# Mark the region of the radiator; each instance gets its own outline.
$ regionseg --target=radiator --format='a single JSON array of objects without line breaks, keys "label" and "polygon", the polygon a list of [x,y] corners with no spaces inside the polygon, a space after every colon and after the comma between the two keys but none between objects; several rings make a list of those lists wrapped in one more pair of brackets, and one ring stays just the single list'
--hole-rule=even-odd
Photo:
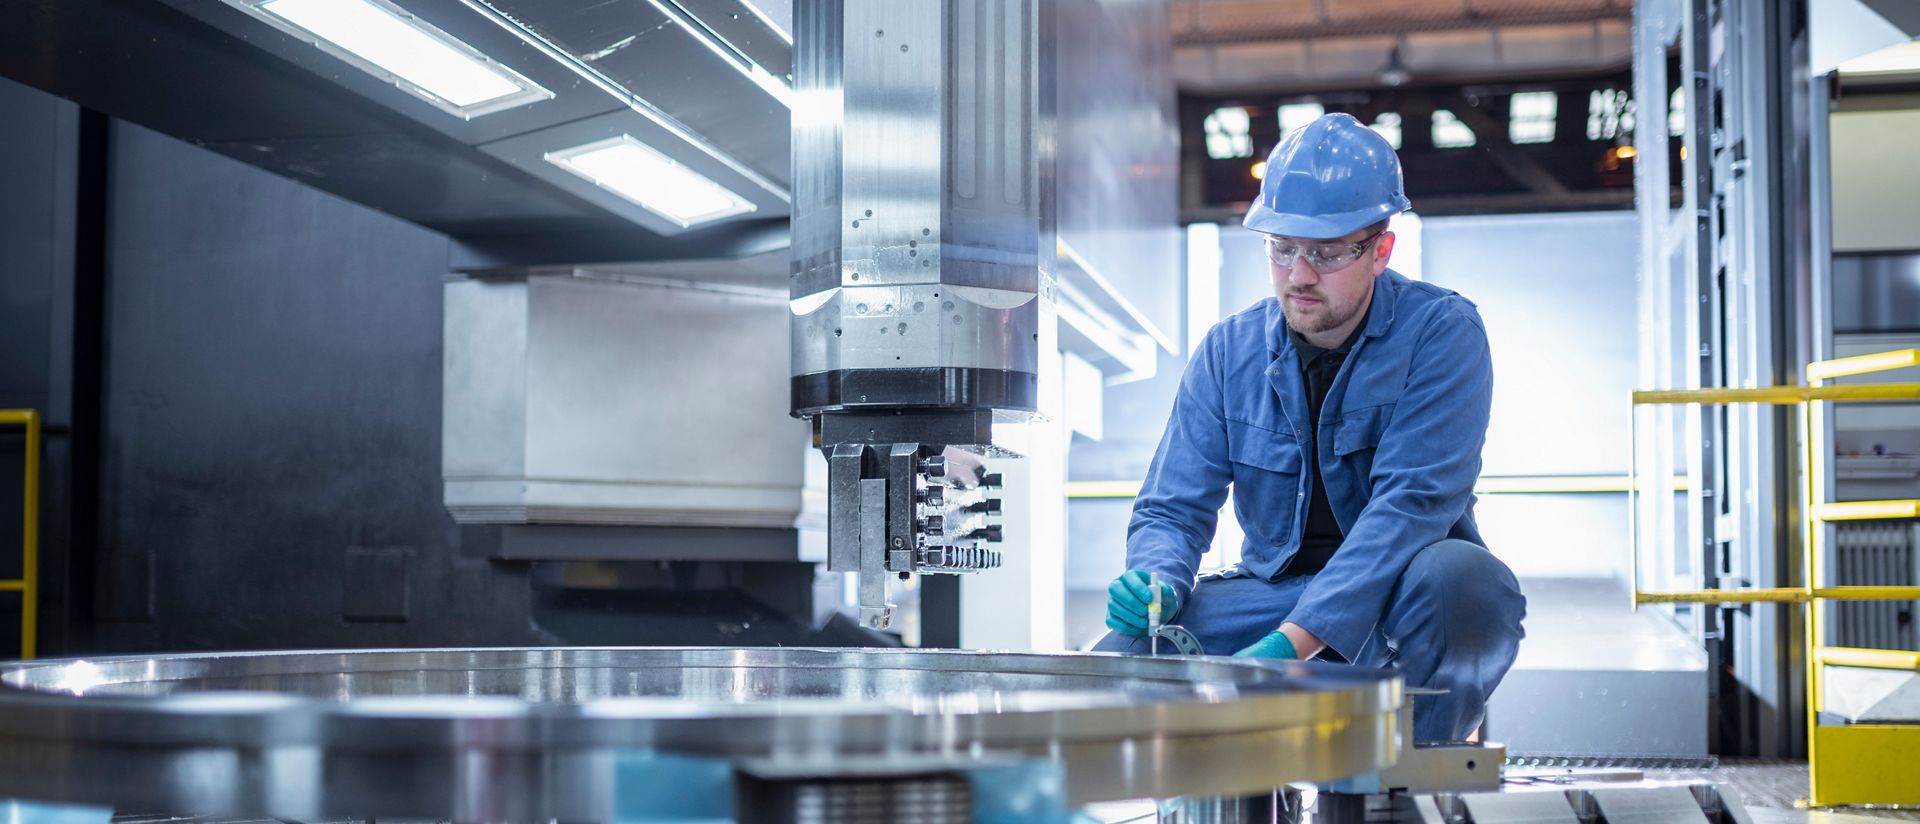
[{"label": "radiator", "polygon": [[[1838,585],[1887,586],[1913,586],[1916,580],[1916,544],[1920,544],[1920,521],[1889,521],[1885,522],[1843,522],[1835,525],[1834,570],[1827,580]],[[1834,602],[1832,607],[1834,642],[1839,646],[1879,649],[1920,650],[1916,643],[1916,608],[1920,601],[1891,601],[1887,602]]]}]

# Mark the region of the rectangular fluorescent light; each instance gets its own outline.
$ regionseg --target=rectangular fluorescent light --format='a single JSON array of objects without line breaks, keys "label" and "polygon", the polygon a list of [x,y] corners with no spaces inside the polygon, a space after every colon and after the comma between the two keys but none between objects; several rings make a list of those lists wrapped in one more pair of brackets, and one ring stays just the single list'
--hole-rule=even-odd
[{"label": "rectangular fluorescent light", "polygon": [[413,93],[451,113],[470,118],[554,97],[553,93],[457,39],[384,0],[247,0],[236,4],[295,36],[315,41],[316,46],[341,59]]},{"label": "rectangular fluorescent light", "polygon": [[683,228],[757,210],[755,204],[628,135],[624,135],[545,154],[546,160]]}]

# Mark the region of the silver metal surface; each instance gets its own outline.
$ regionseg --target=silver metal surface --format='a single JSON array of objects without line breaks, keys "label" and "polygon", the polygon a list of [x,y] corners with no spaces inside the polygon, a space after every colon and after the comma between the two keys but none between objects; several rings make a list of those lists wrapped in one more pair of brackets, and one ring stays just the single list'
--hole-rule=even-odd
[{"label": "silver metal surface", "polygon": [[816,0],[796,6],[796,103],[794,116],[793,375],[837,370],[965,367],[1037,374],[1041,326],[1051,324],[1054,251],[1050,158],[1044,127],[1053,80],[1040,32],[1043,17],[1038,0],[998,3]]},{"label": "silver metal surface", "polygon": [[636,759],[685,756],[751,764],[755,773],[859,776],[862,765],[903,761],[954,769],[1027,757],[1059,763],[1068,801],[1254,793],[1297,780],[1324,780],[1378,769],[1392,757],[1401,695],[1399,678],[1385,671],[1311,663],[1101,655],[1040,655],[912,650],[616,649],[473,649],[238,653],[20,662],[0,669],[0,796],[198,815],[268,815],[297,821],[339,815],[497,820],[609,820],[616,788]]},{"label": "silver metal surface", "polygon": [[[1179,210],[1180,135],[1167,0],[1048,0],[1056,21],[1052,39],[1059,90],[1055,126],[1062,151],[1056,157],[1059,240],[1069,248],[1059,260],[1059,279],[1077,294],[1061,294],[1062,305],[1072,302],[1089,311],[1075,321],[1091,321],[1119,336],[1144,338],[1148,355],[1156,348],[1180,352],[1182,278],[1171,276],[1184,268]],[[1077,350],[1110,375],[1119,364],[1106,364],[1091,347]]]},{"label": "silver metal surface", "polygon": [[[1412,792],[1465,792],[1496,789],[1500,787],[1506,748],[1503,744],[1462,742],[1421,746],[1414,746],[1409,735],[1403,741],[1394,765],[1379,772],[1379,788]],[[1412,729],[1412,705],[1410,701],[1403,710],[1402,727]]]},{"label": "silver metal surface", "polygon": [[[1052,118],[1055,100],[1051,6],[1043,0],[900,2],[889,0],[803,0],[795,6],[792,267],[790,306],[792,412],[814,420],[817,444],[829,454],[829,571],[858,572],[862,623],[883,628],[889,611],[874,560],[890,574],[971,572],[998,566],[999,529],[985,524],[957,535],[918,495],[938,473],[923,465],[955,447],[990,450],[995,412],[1023,418],[1040,408],[1041,361],[1056,352]],[[885,484],[880,507],[868,506],[855,490],[871,479]]]},{"label": "silver metal surface", "polygon": [[[882,479],[860,479],[859,484],[859,515],[857,521],[859,532],[857,545],[862,551],[856,556],[855,569],[858,579],[858,618],[862,626],[885,629],[890,623],[895,606],[888,600],[888,572],[885,568],[886,555],[880,551],[870,551],[885,546],[887,481]],[[843,572],[845,567],[835,567],[830,563],[830,569]],[[851,543],[843,540],[835,542],[843,546]]]},{"label": "silver metal surface", "polygon": [[445,504],[458,522],[478,523],[790,528],[802,511],[806,428],[786,415],[784,305],[777,291],[705,286],[689,282],[633,282],[617,274],[584,277],[536,274],[521,278],[457,279],[444,284],[443,468]]},{"label": "silver metal surface", "polygon": [[1872,668],[1825,665],[1822,669],[1823,697],[1822,713],[1836,716],[1850,723],[1892,723],[1909,724],[1920,722],[1920,672]]},{"label": "silver metal surface", "polygon": [[1575,824],[1579,821],[1566,795],[1556,792],[1536,792],[1502,793],[1495,792],[1463,795],[1458,797],[1458,803],[1475,824]]},{"label": "silver metal surface", "polygon": [[1157,824],[1270,824],[1275,821],[1292,822],[1298,819],[1297,810],[1284,806],[1286,800],[1294,795],[1289,791],[1284,790],[1280,792],[1238,797],[1189,797],[1165,800],[1157,803]]},{"label": "silver metal surface", "polygon": [[[1399,740],[1394,764],[1384,769],[1324,785],[1322,789],[1336,795],[1359,796],[1393,793],[1429,794],[1434,793],[1462,793],[1499,790],[1502,785],[1502,769],[1506,753],[1505,745],[1495,743],[1461,742],[1417,743],[1410,734]],[[1400,711],[1400,727],[1406,730],[1414,730],[1413,703],[1408,700]],[[1408,695],[1439,694],[1444,690],[1408,689]]]},{"label": "silver metal surface", "polygon": [[1707,824],[1708,819],[1699,801],[1688,787],[1595,789],[1588,792],[1601,815],[1611,824]]}]

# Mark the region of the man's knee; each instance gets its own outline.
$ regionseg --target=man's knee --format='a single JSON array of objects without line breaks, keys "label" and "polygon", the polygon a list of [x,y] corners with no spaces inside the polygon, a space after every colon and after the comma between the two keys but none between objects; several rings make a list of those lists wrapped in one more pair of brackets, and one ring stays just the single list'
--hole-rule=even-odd
[{"label": "man's knee", "polygon": [[1465,540],[1447,539],[1428,546],[1415,555],[1402,577],[1404,588],[1429,591],[1459,597],[1483,593],[1497,596],[1509,592],[1518,595],[1517,583],[1511,571],[1486,548]]},{"label": "man's knee", "polygon": [[1521,626],[1526,612],[1526,601],[1512,572],[1485,548],[1467,541],[1448,539],[1429,546],[1416,555],[1403,575],[1399,587],[1399,599],[1415,614],[1424,615],[1448,629],[1449,643],[1478,639],[1472,645],[1499,639],[1514,643],[1525,634]]}]

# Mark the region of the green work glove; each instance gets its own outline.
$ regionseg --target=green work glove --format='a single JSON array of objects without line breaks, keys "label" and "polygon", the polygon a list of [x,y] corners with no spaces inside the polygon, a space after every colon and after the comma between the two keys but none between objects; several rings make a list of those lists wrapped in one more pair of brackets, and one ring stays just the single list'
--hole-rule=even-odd
[{"label": "green work glove", "polygon": [[1234,653],[1234,657],[1251,657],[1290,660],[1298,658],[1296,650],[1290,639],[1282,632],[1276,629],[1253,644]]},{"label": "green work glove", "polygon": [[[1148,635],[1148,608],[1152,601],[1149,571],[1132,569],[1117,577],[1109,586],[1107,626],[1119,634],[1143,638]],[[1161,621],[1169,624],[1180,609],[1180,593],[1163,578],[1161,584],[1162,602]]]}]

